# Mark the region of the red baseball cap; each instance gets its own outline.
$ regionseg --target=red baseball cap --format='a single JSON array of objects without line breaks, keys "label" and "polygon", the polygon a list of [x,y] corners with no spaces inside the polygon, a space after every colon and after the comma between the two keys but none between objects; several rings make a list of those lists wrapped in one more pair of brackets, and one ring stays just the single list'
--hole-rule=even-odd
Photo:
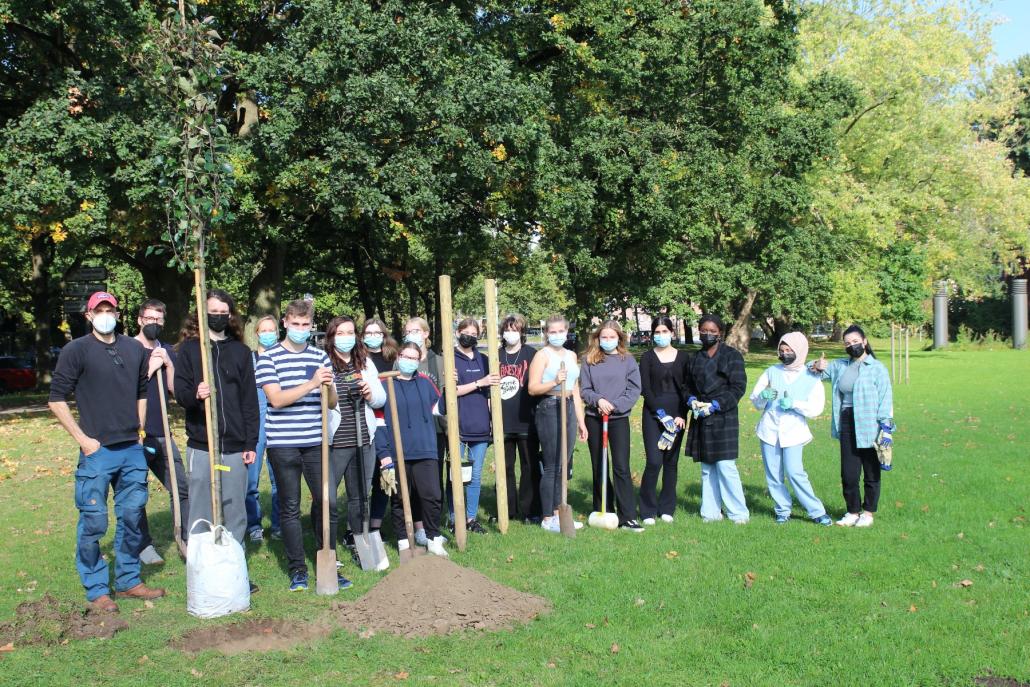
[{"label": "red baseball cap", "polygon": [[115,297],[109,293],[101,291],[92,294],[88,301],[87,310],[94,310],[100,303],[105,302],[109,303],[116,308],[118,307],[118,303]]}]

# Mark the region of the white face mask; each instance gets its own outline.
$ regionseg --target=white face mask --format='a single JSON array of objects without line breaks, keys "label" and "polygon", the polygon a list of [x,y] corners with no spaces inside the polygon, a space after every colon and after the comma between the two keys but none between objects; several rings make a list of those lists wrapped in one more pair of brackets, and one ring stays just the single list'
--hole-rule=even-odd
[{"label": "white face mask", "polygon": [[521,342],[521,334],[516,331],[505,331],[502,336],[505,343],[510,346],[514,346],[516,344]]},{"label": "white face mask", "polygon": [[413,331],[406,334],[405,339],[406,343],[407,342],[413,343],[419,346],[422,346],[424,341],[424,334],[420,331]]},{"label": "white face mask", "polygon": [[117,321],[116,317],[110,313],[99,313],[94,316],[92,320],[92,327],[99,333],[105,335],[114,331]]}]

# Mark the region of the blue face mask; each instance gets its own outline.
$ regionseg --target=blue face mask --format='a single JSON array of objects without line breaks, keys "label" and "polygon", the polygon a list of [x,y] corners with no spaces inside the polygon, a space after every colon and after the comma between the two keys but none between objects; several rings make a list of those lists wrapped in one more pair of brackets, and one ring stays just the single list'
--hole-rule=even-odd
[{"label": "blue face mask", "polygon": [[653,338],[654,344],[658,347],[663,348],[669,346],[672,338],[671,334],[654,334]]},{"label": "blue face mask", "polygon": [[344,353],[349,352],[354,348],[356,341],[356,337],[353,335],[337,335],[334,340],[334,345],[337,350]]},{"label": "blue face mask", "polygon": [[405,335],[405,342],[413,343],[421,347],[424,341],[424,334],[420,332],[412,332]]},{"label": "blue face mask", "polygon": [[275,345],[278,341],[278,334],[275,332],[263,332],[258,335],[258,340],[261,346],[267,349]]},{"label": "blue face mask", "polygon": [[619,343],[618,339],[599,339],[599,344],[602,350],[608,353],[615,351]]},{"label": "blue face mask", "polygon": [[564,346],[567,340],[567,334],[550,334],[547,336],[548,344],[555,347],[559,347]]},{"label": "blue face mask", "polygon": [[375,335],[367,335],[363,337],[363,341],[364,345],[371,349],[375,350],[381,348],[384,340],[383,334],[377,334]]},{"label": "blue face mask", "polygon": [[400,372],[405,375],[413,375],[418,369],[419,362],[406,358],[399,358],[397,364]]},{"label": "blue face mask", "polygon": [[287,336],[290,341],[296,344],[303,344],[307,342],[311,334],[310,330],[302,330],[291,328],[287,328]]}]

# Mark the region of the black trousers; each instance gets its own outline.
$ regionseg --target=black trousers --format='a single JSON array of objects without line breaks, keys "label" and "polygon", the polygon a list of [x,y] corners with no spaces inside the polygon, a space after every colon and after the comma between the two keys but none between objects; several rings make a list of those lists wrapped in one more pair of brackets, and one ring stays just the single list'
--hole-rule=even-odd
[{"label": "black trousers", "polygon": [[[437,448],[438,460],[436,461],[438,474],[437,477],[438,487],[442,495],[445,492],[446,486],[449,480],[449,476],[446,472],[447,463],[445,459],[447,454],[447,435],[443,433],[437,433]],[[413,521],[418,523],[420,520],[425,528],[425,516],[422,512],[421,505],[413,499],[411,505]],[[438,528],[442,525],[439,517],[443,514],[438,511],[436,520],[434,522],[434,526]],[[403,528],[396,534],[399,540],[405,536]]]},{"label": "black trousers", "polygon": [[[642,518],[655,518],[661,515],[673,515],[676,507],[676,492],[680,447],[684,432],[678,432],[671,448],[662,452],[657,445],[665,427],[655,418],[645,411],[642,417],[642,425],[646,463],[641,482],[640,493],[640,512]],[[660,472],[662,475],[662,486],[660,494],[656,491]]]},{"label": "black trousers", "polygon": [[[322,535],[321,445],[309,447],[270,447],[266,450],[276,480],[280,510],[280,528],[287,556],[288,567],[290,575],[300,572],[307,572],[300,512],[301,490],[301,479],[305,480],[312,498],[310,514],[316,542],[316,549],[322,549]],[[329,541],[335,544],[337,540],[337,523],[336,490],[329,488]]]},{"label": "black trousers", "polygon": [[[427,538],[432,539],[440,535],[439,526],[442,503],[438,461],[429,459],[405,462],[411,507],[413,511],[417,502]],[[403,504],[400,493],[400,484],[398,490],[390,497],[397,540],[406,539],[406,529],[403,511]]]},{"label": "black trousers", "polygon": [[[607,508],[610,513],[613,509],[613,486],[614,484],[615,510],[621,523],[635,519],[637,507],[630,468],[630,425],[628,416],[610,419],[608,424],[609,452],[611,463],[608,482]],[[588,414],[585,419],[588,433],[588,444],[593,470],[593,511],[601,511],[602,421],[600,417]]]},{"label": "black trousers", "polygon": [[[330,489],[337,493],[337,502],[339,502],[339,487],[342,479],[345,485],[347,522],[350,533],[362,533],[364,529],[364,517],[366,510],[374,459],[374,449],[370,443],[361,447],[331,448],[330,461],[333,476]],[[350,543],[354,540],[350,538],[348,542],[338,541],[337,543]]]},{"label": "black trousers", "polygon": [[[541,510],[543,517],[550,517],[555,514],[561,501],[561,486],[562,482],[560,464],[561,446],[560,399],[554,396],[546,396],[537,404],[535,412],[535,423],[541,447],[542,473],[540,483]],[[577,435],[575,410],[572,396],[566,398],[567,423],[565,440],[567,449],[568,468],[571,476],[573,454]]]},{"label": "black trousers", "polygon": [[[875,448],[858,448],[856,440],[854,410],[849,408],[841,411],[840,426],[841,480],[844,499],[848,513],[858,513],[863,510],[873,513],[877,511],[880,489],[881,468]],[[864,475],[864,500],[860,500],[859,479]]]},{"label": "black trousers", "polygon": [[[534,434],[506,434],[504,444],[505,450],[508,504],[508,515],[510,519],[523,519],[532,517],[541,518],[540,482],[541,474],[539,447],[539,439]],[[516,486],[515,471],[517,451],[521,478]]]},{"label": "black trousers", "polygon": [[[168,464],[164,438],[147,436],[144,440],[144,447],[154,449],[154,453],[144,449],[144,453],[149,468],[169,493],[169,497],[171,502],[171,485],[168,472]],[[184,541],[188,539],[189,513],[189,485],[183,462],[178,448],[173,439],[172,446],[172,452],[176,474],[178,494],[181,518],[181,536]],[[140,526],[142,537],[141,550],[153,544],[148,522],[146,511],[143,510]]]}]

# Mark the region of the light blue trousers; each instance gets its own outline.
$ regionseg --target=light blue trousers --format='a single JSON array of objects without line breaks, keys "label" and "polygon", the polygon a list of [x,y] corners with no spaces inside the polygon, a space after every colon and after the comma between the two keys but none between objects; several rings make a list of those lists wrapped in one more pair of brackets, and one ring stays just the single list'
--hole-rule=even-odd
[{"label": "light blue trousers", "polygon": [[791,512],[792,500],[788,485],[792,488],[798,501],[812,519],[816,519],[826,514],[826,510],[820,499],[816,497],[802,461],[803,445],[782,448],[779,444],[773,445],[760,441],[769,494],[775,503],[775,512],[777,516],[789,516]]},{"label": "light blue trousers", "polygon": [[749,518],[749,512],[746,505],[741,481],[735,460],[723,460],[713,464],[701,463],[701,480],[702,496],[700,512],[702,518],[706,520],[719,520],[723,518],[722,512],[724,508],[727,517],[736,522],[746,522]]}]

